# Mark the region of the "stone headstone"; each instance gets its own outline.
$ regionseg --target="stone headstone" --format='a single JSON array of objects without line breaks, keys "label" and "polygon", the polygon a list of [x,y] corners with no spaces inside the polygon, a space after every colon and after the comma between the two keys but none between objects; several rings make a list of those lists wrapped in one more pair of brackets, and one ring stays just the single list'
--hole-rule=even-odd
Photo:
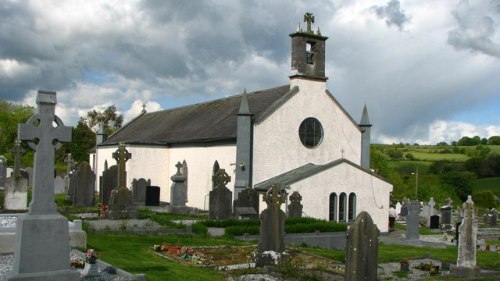
[{"label": "stone headstone", "polygon": [[441,214],[441,229],[445,230],[449,230],[452,229],[452,207],[448,205],[444,205],[446,206],[442,206],[440,210]]},{"label": "stone headstone", "polygon": [[225,171],[224,169],[219,169],[216,175],[213,176],[213,181],[216,187],[209,194],[209,219],[224,219],[232,217],[232,192],[225,186],[230,182],[231,178]]},{"label": "stone headstone", "polygon": [[174,213],[187,214],[189,209],[186,205],[187,193],[185,182],[186,178],[181,172],[182,165],[179,161],[176,165],[178,171],[170,178],[174,182],[171,187],[170,198],[171,211]]},{"label": "stone headstone", "polygon": [[406,220],[406,239],[413,240],[418,240],[419,238],[419,217],[421,205],[419,201],[417,200],[412,200],[408,206],[408,214]]},{"label": "stone headstone", "polygon": [[160,204],[160,187],[156,186],[147,186],[146,188],[146,192],[145,205],[148,206],[159,206]]},{"label": "stone headstone", "polygon": [[141,204],[139,205],[145,204],[146,200],[146,188],[147,186],[151,186],[151,180],[149,179],[147,180],[143,178],[139,178],[141,179],[134,179],[132,182],[133,201],[137,204]]},{"label": "stone headstone", "polygon": [[64,179],[65,181],[65,189],[68,195],[68,197],[71,197],[71,201],[74,194],[74,189],[70,196],[70,192],[69,194],[68,191],[70,187],[70,175],[72,172],[72,168],[75,163],[74,162],[72,158],[71,153],[68,153],[64,161],[66,164],[66,174]]},{"label": "stone headstone", "polygon": [[65,192],[65,180],[59,176],[57,176],[54,180],[54,193],[57,194],[64,194]]},{"label": "stone headstone", "polygon": [[61,142],[67,142],[71,140],[71,128],[64,126],[63,122],[55,115],[56,93],[39,91],[37,97],[38,112],[31,117],[26,124],[19,124],[18,135],[20,140],[26,140],[31,148],[35,150],[34,161],[34,172],[32,200],[27,214],[19,217],[16,226],[16,247],[14,253],[13,270],[4,274],[4,280],[37,280],[72,281],[80,280],[79,271],[71,270],[69,261],[70,257],[69,232],[67,219],[59,214],[54,199],[54,170],[55,150],[61,146]]},{"label": "stone headstone", "polygon": [[430,217],[431,209],[430,211],[430,206],[428,206],[428,205],[424,203],[423,207],[422,205],[420,216],[427,219]]},{"label": "stone headstone", "polygon": [[428,203],[428,205],[430,208],[429,217],[435,215],[436,211],[435,213],[435,206],[436,204],[433,198],[434,197],[431,197]]},{"label": "stone headstone", "polygon": [[118,150],[113,153],[113,158],[117,161],[118,169],[118,185],[111,192],[109,200],[108,209],[106,213],[106,216],[111,219],[122,219],[124,218],[133,219],[137,217],[137,211],[133,203],[132,196],[132,191],[127,188],[126,183],[126,162],[130,159],[132,155],[128,152],[124,144],[120,142]]},{"label": "stone headstone", "polygon": [[294,191],[290,197],[289,196],[290,202],[290,204],[288,206],[288,217],[292,218],[295,217],[302,217],[302,213],[303,207],[301,203],[302,197],[297,191]]},{"label": "stone headstone", "polygon": [[467,201],[462,206],[464,212],[462,221],[459,227],[459,234],[457,266],[451,270],[453,275],[461,277],[477,277],[480,271],[478,267],[476,267],[476,255],[477,233],[478,225],[474,210],[474,204],[470,195],[469,194]]},{"label": "stone headstone", "polygon": [[0,155],[0,188],[4,188],[5,187],[5,183],[7,176],[7,159],[2,155]]},{"label": "stone headstone", "polygon": [[118,167],[117,165],[113,165],[107,169],[104,170],[101,178],[100,185],[100,195],[101,203],[106,205],[109,204],[109,200],[111,195],[111,191],[116,187],[118,186]]},{"label": "stone headstone", "polygon": [[260,231],[260,237],[258,247],[258,252],[271,251],[279,253],[283,252],[285,248],[284,239],[285,234],[284,227],[286,215],[281,209],[281,205],[286,201],[286,194],[282,191],[278,185],[273,185],[265,194],[265,199],[267,207],[260,215],[261,224]]},{"label": "stone headstone", "polygon": [[401,212],[402,204],[399,202],[397,202],[395,206],[396,214],[397,212],[398,216],[402,213]]},{"label": "stone headstone", "polygon": [[75,183],[75,188],[74,192],[73,204],[76,206],[93,206],[95,202],[94,203],[95,183],[95,175],[91,169],[90,165],[86,161],[82,161],[78,166],[78,168],[74,175],[73,179]]},{"label": "stone headstone", "polygon": [[408,207],[410,203],[410,201],[409,200],[405,200],[402,205],[401,210],[401,215],[402,217],[406,217],[408,214]]},{"label": "stone headstone", "polygon": [[498,211],[494,208],[492,208],[487,214],[488,218],[487,222],[488,226],[492,227],[496,227],[497,225],[498,215]]},{"label": "stone headstone", "polygon": [[27,203],[28,187],[28,179],[22,176],[21,173],[20,163],[21,161],[21,155],[24,151],[19,140],[16,140],[15,144],[12,150],[14,157],[14,168],[13,173],[11,177],[7,179],[5,186],[4,197],[4,210],[26,210],[28,202]]},{"label": "stone headstone", "polygon": [[430,218],[430,229],[439,229],[440,224],[439,220],[439,216],[437,215],[432,215]]},{"label": "stone headstone", "polygon": [[363,211],[356,218],[353,224],[348,229],[346,233],[346,257],[345,280],[377,280],[378,250],[378,243],[380,232],[370,216],[367,212]]},{"label": "stone headstone", "polygon": [[215,189],[216,187],[214,180],[214,176],[217,174],[220,169],[220,166],[217,160],[214,163],[212,171],[212,189]]},{"label": "stone headstone", "polygon": [[[237,208],[244,208],[246,209],[239,209],[242,210],[249,210],[247,208],[253,208],[256,214],[257,214],[255,217],[250,214],[254,212],[248,211],[244,211],[248,214],[249,218],[258,218],[259,208],[259,195],[257,191],[250,187],[247,187],[241,191],[238,197],[238,199],[234,200],[234,210],[236,211]],[[235,212],[235,216],[239,216],[236,214]]]},{"label": "stone headstone", "polygon": [[32,167],[28,167],[25,169],[28,175],[28,185],[29,187],[33,187],[33,181],[34,171]]}]

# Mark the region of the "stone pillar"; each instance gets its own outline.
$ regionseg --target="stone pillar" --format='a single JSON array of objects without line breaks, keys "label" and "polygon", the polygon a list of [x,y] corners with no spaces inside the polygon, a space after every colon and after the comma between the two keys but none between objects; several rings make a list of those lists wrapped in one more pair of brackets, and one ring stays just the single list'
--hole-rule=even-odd
[{"label": "stone pillar", "polygon": [[452,275],[463,278],[471,278],[479,276],[480,270],[476,265],[476,254],[477,234],[478,222],[474,210],[474,204],[470,195],[469,194],[467,201],[463,205],[463,213],[464,211],[462,222],[459,227],[459,234],[457,266],[452,268]]},{"label": "stone pillar", "polygon": [[241,191],[247,187],[252,187],[252,164],[253,130],[252,118],[253,116],[249,109],[248,100],[246,90],[242,95],[239,112],[237,114],[237,138],[236,167],[234,200],[237,200]]}]

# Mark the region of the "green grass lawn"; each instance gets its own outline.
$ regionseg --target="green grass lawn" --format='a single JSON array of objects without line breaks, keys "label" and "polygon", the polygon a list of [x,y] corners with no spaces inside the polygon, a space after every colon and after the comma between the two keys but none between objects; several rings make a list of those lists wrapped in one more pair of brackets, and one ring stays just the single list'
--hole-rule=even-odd
[{"label": "green grass lawn", "polygon": [[457,154],[451,153],[447,154],[439,153],[424,152],[418,151],[411,151],[410,153],[417,159],[427,161],[434,161],[443,160],[450,161],[463,162],[469,159],[470,158],[466,155],[462,154]]},{"label": "green grass lawn", "polygon": [[165,243],[180,245],[192,246],[239,245],[247,245],[246,243],[230,239],[218,238],[194,237],[190,236],[154,235],[96,234],[89,234],[87,247],[95,249],[99,254],[102,260],[112,264],[117,267],[131,273],[145,273],[148,281],[173,280],[224,280],[223,276],[219,271],[179,263],[168,260],[158,256],[152,250],[153,245]]},{"label": "green grass lawn", "polygon": [[485,178],[477,179],[472,182],[473,188],[473,193],[476,192],[484,190],[491,190],[496,196],[500,197],[500,177],[494,177],[490,178]]}]

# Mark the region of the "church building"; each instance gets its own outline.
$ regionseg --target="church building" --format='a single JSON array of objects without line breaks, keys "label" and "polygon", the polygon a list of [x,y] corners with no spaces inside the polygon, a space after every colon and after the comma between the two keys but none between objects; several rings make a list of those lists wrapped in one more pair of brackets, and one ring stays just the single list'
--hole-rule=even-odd
[{"label": "church building", "polygon": [[[160,201],[170,202],[171,176],[177,172],[176,163],[184,163],[184,171],[187,176],[187,206],[208,210],[209,192],[213,189],[212,176],[215,165],[223,169],[232,177],[228,186],[235,200],[244,188],[251,187],[262,193],[275,183],[286,187],[289,195],[296,191],[302,196],[303,216],[336,221],[353,221],[360,211],[367,211],[382,233],[388,231],[389,198],[393,188],[391,184],[370,170],[370,119],[365,105],[359,124],[353,119],[326,88],[325,61],[327,37],[312,29],[313,16],[306,13],[307,28],[304,32],[299,26],[296,32],[291,34],[291,69],[289,84],[259,91],[232,96],[208,102],[149,113],[145,111],[97,146],[95,154],[94,169],[97,175],[102,175],[106,163],[113,166],[116,162],[111,156],[121,142],[132,155],[126,164],[127,182],[140,178],[151,179],[151,185],[160,186]],[[260,210],[265,209],[265,202],[260,202]]]}]

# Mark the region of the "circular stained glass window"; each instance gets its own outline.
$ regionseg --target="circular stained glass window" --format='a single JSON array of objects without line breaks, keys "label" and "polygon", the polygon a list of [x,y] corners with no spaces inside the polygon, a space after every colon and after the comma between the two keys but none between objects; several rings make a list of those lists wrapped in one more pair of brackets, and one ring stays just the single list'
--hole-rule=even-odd
[{"label": "circular stained glass window", "polygon": [[304,120],[301,124],[299,128],[299,136],[301,141],[303,145],[309,148],[313,148],[317,146],[321,143],[323,136],[323,129],[321,124],[316,118],[310,117]]}]

